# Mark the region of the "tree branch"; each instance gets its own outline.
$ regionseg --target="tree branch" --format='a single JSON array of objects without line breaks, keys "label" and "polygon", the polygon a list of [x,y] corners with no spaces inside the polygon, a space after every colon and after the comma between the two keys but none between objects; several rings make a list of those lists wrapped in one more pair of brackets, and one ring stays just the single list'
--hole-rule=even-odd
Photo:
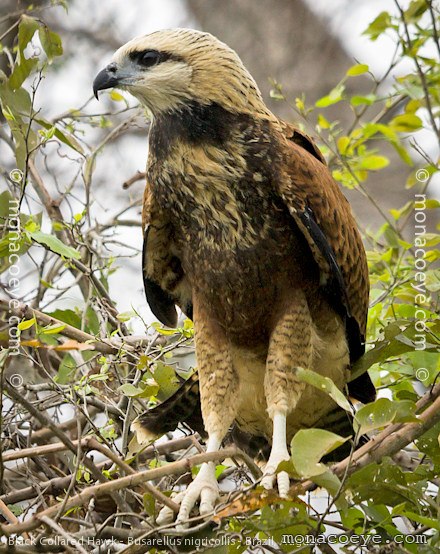
[{"label": "tree branch", "polygon": [[62,335],[75,340],[81,343],[90,343],[90,350],[95,350],[104,354],[111,354],[118,355],[123,351],[128,355],[137,359],[135,355],[135,348],[124,341],[115,338],[109,339],[104,339],[96,337],[64,322],[37,310],[24,303],[20,303],[14,300],[12,307],[8,301],[0,300],[0,312],[4,312],[12,314],[21,319],[23,318],[30,319],[35,317],[39,325],[47,326],[56,324],[64,327],[60,332]]},{"label": "tree branch", "polygon": [[[70,498],[65,504],[65,511],[75,506],[82,506],[86,504],[93,498],[98,498],[115,492],[124,489],[131,489],[148,481],[159,479],[165,476],[174,475],[181,475],[190,471],[194,467],[205,462],[217,462],[231,457],[243,458],[243,453],[235,447],[231,447],[215,452],[199,454],[192,457],[168,464],[164,466],[149,470],[139,472],[108,482],[102,483],[89,487],[78,494]],[[24,522],[16,524],[0,525],[0,532],[7,536],[33,530],[41,526],[41,516],[50,517],[57,513],[59,503],[41,512]]]}]

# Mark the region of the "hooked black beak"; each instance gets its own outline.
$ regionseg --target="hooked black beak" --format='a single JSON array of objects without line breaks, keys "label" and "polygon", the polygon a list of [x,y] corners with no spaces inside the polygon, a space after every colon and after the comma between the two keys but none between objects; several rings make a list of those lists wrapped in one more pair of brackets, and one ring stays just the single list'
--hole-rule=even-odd
[{"label": "hooked black beak", "polygon": [[93,93],[97,100],[99,100],[98,95],[98,91],[108,89],[117,86],[119,82],[117,75],[117,66],[115,63],[111,63],[101,71],[98,73],[93,82]]}]

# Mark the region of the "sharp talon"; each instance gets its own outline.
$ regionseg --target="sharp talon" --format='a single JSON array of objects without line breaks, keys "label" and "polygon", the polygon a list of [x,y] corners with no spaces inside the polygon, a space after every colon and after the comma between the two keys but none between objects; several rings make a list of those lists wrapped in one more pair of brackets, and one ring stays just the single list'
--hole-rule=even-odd
[{"label": "sharp talon", "polygon": [[262,477],[261,483],[263,487],[267,490],[269,490],[273,488],[275,477],[275,470],[272,468],[268,468],[266,467],[263,478]]},{"label": "sharp talon", "polygon": [[[160,511],[156,519],[156,524],[160,526],[163,525],[167,525],[173,522],[175,517],[175,513],[168,506],[164,506]],[[184,492],[180,492],[171,497],[179,505],[184,497]]]},{"label": "sharp talon", "polygon": [[286,461],[290,459],[287,449],[283,450],[273,450],[266,465],[261,483],[265,489],[272,489],[276,485],[278,489],[278,493],[280,497],[284,498],[288,497],[288,493],[290,485],[290,481],[288,473],[284,471],[277,474],[276,471],[279,465],[282,461]]},{"label": "sharp talon", "polygon": [[[184,522],[190,517],[191,511],[200,498],[200,514],[204,515],[213,511],[217,500],[219,496],[218,484],[215,475],[215,465],[211,463],[202,466],[200,471],[194,480],[188,487],[186,492],[178,494],[173,500],[180,504],[180,509],[176,521],[176,530],[183,530],[188,528],[188,524]],[[173,520],[174,514],[167,506],[160,511],[157,522],[169,523]]]},{"label": "sharp talon", "polygon": [[166,507],[165,507],[160,510],[160,511],[156,519],[156,524],[160,526],[170,524],[174,519],[174,513],[170,508]]},{"label": "sharp talon", "polygon": [[288,493],[290,485],[290,481],[289,476],[287,472],[280,472],[277,476],[277,482],[279,494],[280,497],[284,498],[288,498]]},{"label": "sharp talon", "polygon": [[200,501],[200,506],[199,510],[201,515],[205,515],[213,511],[215,507],[216,501],[218,497],[218,490],[213,490],[210,488],[205,488],[201,490]]}]

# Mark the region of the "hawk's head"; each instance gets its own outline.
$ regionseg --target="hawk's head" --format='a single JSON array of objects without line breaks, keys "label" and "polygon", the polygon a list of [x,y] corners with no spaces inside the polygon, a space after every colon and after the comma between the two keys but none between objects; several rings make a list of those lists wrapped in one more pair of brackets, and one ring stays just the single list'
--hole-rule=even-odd
[{"label": "hawk's head", "polygon": [[173,29],[158,31],[132,40],[116,51],[110,64],[96,76],[93,85],[95,96],[101,90],[116,87],[126,90],[133,95],[155,115],[179,109],[192,102],[206,105],[216,103],[232,112],[246,112],[270,114],[263,101],[256,83],[234,51],[211,34],[189,29]]}]

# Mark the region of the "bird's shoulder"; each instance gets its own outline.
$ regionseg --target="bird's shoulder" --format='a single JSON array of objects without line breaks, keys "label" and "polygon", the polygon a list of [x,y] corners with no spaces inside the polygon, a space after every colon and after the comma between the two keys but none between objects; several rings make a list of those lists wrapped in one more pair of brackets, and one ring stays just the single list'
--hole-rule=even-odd
[{"label": "bird's shoulder", "polygon": [[281,122],[282,138],[279,142],[282,153],[282,168],[279,178],[275,184],[279,193],[306,239],[323,276],[334,284],[335,289],[329,294],[339,295],[349,315],[351,315],[359,328],[360,340],[364,341],[369,291],[368,270],[364,246],[349,204],[333,177],[319,149],[308,135],[291,125]]}]

